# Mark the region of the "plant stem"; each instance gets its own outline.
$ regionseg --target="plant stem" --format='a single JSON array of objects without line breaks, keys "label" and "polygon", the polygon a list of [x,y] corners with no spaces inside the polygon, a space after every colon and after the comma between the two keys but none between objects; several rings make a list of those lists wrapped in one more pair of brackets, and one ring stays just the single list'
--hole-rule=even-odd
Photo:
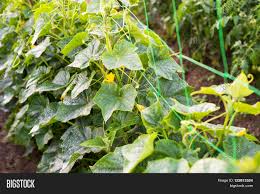
[{"label": "plant stem", "polygon": [[223,116],[227,114],[226,112],[225,112],[221,114],[209,119],[204,122],[204,123],[208,123],[212,121],[222,117]]}]

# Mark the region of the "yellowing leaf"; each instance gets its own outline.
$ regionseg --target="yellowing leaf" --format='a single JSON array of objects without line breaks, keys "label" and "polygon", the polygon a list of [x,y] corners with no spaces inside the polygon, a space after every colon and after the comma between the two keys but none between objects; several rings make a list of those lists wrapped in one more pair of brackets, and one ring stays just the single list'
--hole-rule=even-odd
[{"label": "yellowing leaf", "polygon": [[243,113],[256,115],[260,114],[260,102],[255,103],[257,104],[252,105],[245,103],[239,102],[235,102],[233,106],[235,111],[238,112]]},{"label": "yellowing leaf", "polygon": [[215,85],[208,87],[200,87],[202,88],[198,91],[194,91],[196,92],[191,93],[191,95],[199,94],[203,94],[214,95],[219,96],[226,93],[227,89],[229,85],[230,84],[223,84],[219,85],[215,86]]},{"label": "yellowing leaf", "polygon": [[253,92],[253,91],[249,89],[249,83],[253,80],[248,80],[248,78],[244,72],[242,72],[234,81],[230,86],[228,89],[228,93],[233,97],[236,98],[240,98],[248,96],[252,94]]}]

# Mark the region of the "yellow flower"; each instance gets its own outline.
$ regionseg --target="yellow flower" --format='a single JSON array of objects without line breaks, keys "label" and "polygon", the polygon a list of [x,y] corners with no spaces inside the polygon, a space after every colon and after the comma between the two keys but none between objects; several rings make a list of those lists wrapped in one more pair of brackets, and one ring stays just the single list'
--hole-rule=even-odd
[{"label": "yellow flower", "polygon": [[145,108],[143,105],[137,104],[136,106],[139,111],[142,112]]},{"label": "yellow flower", "polygon": [[246,134],[246,130],[243,130],[237,133],[238,138],[239,137],[244,136]]},{"label": "yellow flower", "polygon": [[113,74],[112,72],[110,73],[105,76],[105,80],[103,81],[110,83],[114,82],[115,74]]}]

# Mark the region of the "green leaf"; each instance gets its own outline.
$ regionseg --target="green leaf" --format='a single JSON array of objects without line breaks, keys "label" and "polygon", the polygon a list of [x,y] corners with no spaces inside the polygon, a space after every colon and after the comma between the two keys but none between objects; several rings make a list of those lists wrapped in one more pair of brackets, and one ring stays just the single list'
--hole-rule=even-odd
[{"label": "green leaf", "polygon": [[190,169],[187,160],[183,159],[177,160],[172,158],[166,157],[168,158],[165,158],[153,161],[149,161],[146,170],[143,172],[148,173],[188,173],[189,169]]},{"label": "green leaf", "polygon": [[260,102],[255,103],[257,104],[252,105],[245,103],[239,102],[235,102],[233,105],[233,107],[236,112],[248,114],[256,115],[260,114]]},{"label": "green leaf", "polygon": [[35,29],[35,31],[31,41],[31,43],[33,46],[38,39],[39,38],[47,34],[48,34],[48,33],[51,28],[51,23],[49,18],[44,14],[42,14],[40,18],[37,19],[34,29]]},{"label": "green leaf", "polygon": [[109,153],[96,162],[94,166],[90,167],[93,173],[129,173],[133,171],[137,165],[150,155],[151,155],[154,149],[153,144],[154,139],[158,136],[154,133],[152,134],[147,134],[141,135],[131,144],[126,145],[121,147],[117,147],[114,152],[110,153]]},{"label": "green leaf", "polygon": [[36,92],[37,92],[36,84],[33,84],[31,85],[27,88],[26,89],[22,89],[19,94],[19,101],[20,103],[24,103],[28,98]]},{"label": "green leaf", "polygon": [[114,130],[117,129],[123,129],[123,128],[131,126],[136,124],[139,123],[140,119],[140,118],[136,113],[130,112],[117,112],[117,113],[113,115],[113,119],[111,124],[109,125],[108,129]]},{"label": "green leaf", "polygon": [[172,80],[169,80],[162,78],[159,79],[159,83],[160,91],[161,95],[165,98],[173,98],[184,104],[187,104],[186,97],[186,92],[189,99],[187,100],[191,101],[190,93],[191,89],[189,85],[183,80],[180,78],[178,74],[174,73],[172,76]]},{"label": "green leaf", "polygon": [[126,85],[121,88],[119,88],[117,84],[113,83],[103,83],[101,87],[94,97],[94,101],[98,106],[101,109],[104,120],[107,121],[111,116],[113,112],[117,110],[124,111],[130,111],[133,109],[137,93],[135,89],[132,85]]},{"label": "green leaf", "polygon": [[70,77],[70,73],[68,71],[62,70],[58,72],[58,73],[55,77],[52,82],[48,81],[45,82],[38,86],[37,89],[38,92],[53,91],[55,91],[63,88],[68,84]]},{"label": "green leaf", "polygon": [[70,120],[75,119],[82,116],[86,116],[89,115],[92,108],[94,104],[93,101],[87,101],[89,100],[82,98],[80,95],[79,97],[75,99],[71,99],[70,97],[65,98],[65,100],[61,103],[59,103],[58,109],[55,118],[56,119],[59,121],[64,122],[64,123]]},{"label": "green leaf", "polygon": [[41,14],[46,13],[51,13],[49,12],[53,11],[54,7],[55,6],[53,2],[47,2],[49,3],[44,3],[40,4],[40,6],[33,10],[34,12],[34,18],[37,22]]},{"label": "green leaf", "polygon": [[219,110],[219,107],[212,103],[202,103],[197,105],[187,106],[184,105],[173,99],[174,103],[173,107],[177,112],[195,119],[198,120],[200,120],[211,113],[215,111]]},{"label": "green leaf", "polygon": [[141,113],[143,124],[146,128],[148,132],[158,129],[164,128],[163,127],[161,123],[163,119],[166,114],[166,112],[164,108],[158,100],[157,102],[153,104],[149,107],[145,108]]},{"label": "green leaf", "polygon": [[94,39],[94,40],[90,42],[86,48],[81,51],[76,55],[74,61],[68,66],[71,67],[83,69],[88,67],[91,61],[96,61],[100,59],[101,54],[103,51],[104,50],[102,45],[101,45],[99,40],[98,39]]},{"label": "green leaf", "polygon": [[42,54],[47,48],[47,47],[51,45],[50,38],[48,37],[38,45],[33,48],[26,53],[26,55],[27,57],[31,55],[35,57],[35,58],[39,58]]},{"label": "green leaf", "polygon": [[54,103],[50,103],[43,111],[40,115],[38,119],[37,120],[37,124],[33,126],[33,127],[30,132],[31,135],[33,136],[38,133],[38,131],[40,128],[45,126],[53,122],[54,122],[54,118],[56,114],[58,105],[57,104],[55,101]]},{"label": "green leaf", "polygon": [[100,159],[92,166],[90,166],[91,171],[94,173],[121,173],[123,172],[124,164],[124,159],[122,153],[122,149],[121,147],[117,147],[114,152],[111,152],[107,154]]},{"label": "green leaf", "polygon": [[257,144],[253,142],[250,142],[247,138],[243,137],[237,137],[227,136],[224,141],[223,143],[224,151],[226,154],[232,157],[236,157],[236,159],[239,159],[245,156],[253,156],[258,152],[260,151],[260,145]]},{"label": "green leaf", "polygon": [[137,48],[131,43],[125,40],[119,40],[115,45],[112,51],[108,51],[104,52],[102,56],[102,60],[103,62],[105,67],[110,70],[122,67],[126,67],[127,69],[134,70],[141,70],[143,69],[141,60],[136,52]]},{"label": "green leaf", "polygon": [[225,161],[213,158],[207,158],[205,159],[198,160],[192,167],[191,166],[190,173],[228,173],[228,165]]},{"label": "green leaf", "polygon": [[76,34],[72,39],[61,51],[61,53],[65,56],[67,56],[71,51],[80,46],[83,45],[88,37],[88,33],[86,32],[80,32]]},{"label": "green leaf", "polygon": [[182,157],[183,149],[183,147],[178,143],[172,140],[167,139],[163,139],[158,141],[157,141],[155,145],[155,152],[159,153],[172,158],[178,159]]},{"label": "green leaf", "polygon": [[168,127],[169,127],[175,131],[178,131],[179,130],[181,125],[180,124],[181,120],[181,116],[179,115],[177,116],[178,113],[177,113],[172,110],[170,110],[168,114],[164,117],[162,121],[163,125],[167,126]]},{"label": "green leaf", "polygon": [[165,59],[157,61],[151,66],[154,70],[157,76],[162,77],[169,80],[174,80],[177,72],[181,72],[184,70],[171,58],[167,58],[169,59]]},{"label": "green leaf", "polygon": [[47,127],[46,129],[48,130],[45,130],[35,136],[37,146],[39,150],[42,150],[47,143],[53,138],[53,134],[51,129],[50,131]]},{"label": "green leaf", "polygon": [[128,172],[132,172],[137,165],[146,158],[153,153],[154,148],[153,143],[155,139],[158,136],[154,133],[152,134],[140,135],[134,142],[133,144],[130,144],[122,147],[122,154],[125,159],[123,172],[128,173]]},{"label": "green leaf", "polygon": [[83,72],[77,75],[76,80],[76,84],[72,91],[71,92],[71,98],[75,98],[81,93],[85,90],[87,90],[89,87],[95,74],[95,72],[93,71],[88,79],[88,76],[87,78],[88,73],[87,72]]},{"label": "green leaf", "polygon": [[92,134],[92,130],[84,124],[77,123],[66,130],[62,136],[60,141],[56,142],[54,141],[43,154],[42,158],[38,166],[38,172],[53,173],[65,173],[69,172],[77,160],[83,158],[84,154],[92,151],[79,145],[79,144],[88,139],[96,137]]},{"label": "green leaf", "polygon": [[95,139],[91,139],[83,142],[84,143],[79,144],[84,147],[93,148],[98,148],[103,149],[107,148],[107,145],[106,144],[101,137],[97,136],[99,137],[96,137]]}]

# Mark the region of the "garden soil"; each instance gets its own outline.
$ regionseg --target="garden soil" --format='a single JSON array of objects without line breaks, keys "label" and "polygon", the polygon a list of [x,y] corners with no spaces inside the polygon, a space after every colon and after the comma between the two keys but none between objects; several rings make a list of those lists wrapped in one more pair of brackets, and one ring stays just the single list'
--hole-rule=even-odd
[{"label": "garden soil", "polygon": [[28,156],[25,156],[26,150],[21,146],[15,145],[7,141],[6,142],[6,138],[7,132],[3,129],[4,123],[7,117],[7,114],[0,110],[0,173],[31,173],[36,172],[37,165],[39,161],[40,157],[40,154],[33,151],[33,153]]}]

